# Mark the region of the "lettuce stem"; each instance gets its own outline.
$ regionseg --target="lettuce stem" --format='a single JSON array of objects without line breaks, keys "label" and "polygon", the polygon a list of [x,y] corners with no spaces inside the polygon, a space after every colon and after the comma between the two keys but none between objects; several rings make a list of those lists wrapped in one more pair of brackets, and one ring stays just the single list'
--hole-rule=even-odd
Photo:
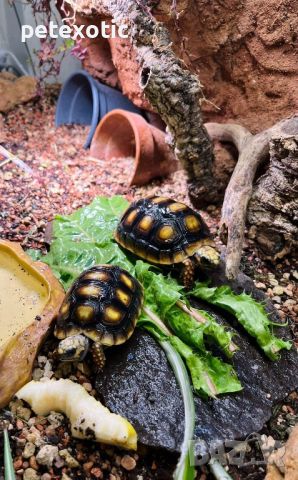
[{"label": "lettuce stem", "polygon": [[12,457],[9,439],[8,432],[6,428],[5,428],[3,432],[4,440],[4,462],[5,476],[5,480],[15,480],[15,475]]},{"label": "lettuce stem", "polygon": [[[183,399],[184,407],[185,424],[184,429],[184,436],[181,448],[181,452],[179,460],[173,476],[173,480],[193,480],[195,477],[195,467],[189,463],[193,455],[192,448],[192,442],[194,433],[195,421],[195,412],[193,395],[188,373],[180,355],[175,349],[170,342],[166,339],[161,340],[159,336],[157,338],[161,346],[164,350],[167,356],[167,358],[174,372],[177,381],[180,388]],[[147,307],[144,307],[143,310],[153,323],[163,332],[166,337],[170,337],[171,333],[167,328],[159,317]]]},{"label": "lettuce stem", "polygon": [[213,475],[216,480],[233,480],[232,478],[227,472],[224,468],[217,460],[213,459],[211,459],[208,465],[209,465],[210,471]]}]

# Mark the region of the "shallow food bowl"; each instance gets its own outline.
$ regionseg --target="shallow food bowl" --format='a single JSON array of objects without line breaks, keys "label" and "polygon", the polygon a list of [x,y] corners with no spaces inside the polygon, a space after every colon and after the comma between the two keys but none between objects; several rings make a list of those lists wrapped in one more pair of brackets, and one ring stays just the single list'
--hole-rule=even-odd
[{"label": "shallow food bowl", "polygon": [[0,239],[0,408],[4,407],[17,390],[23,386],[30,378],[34,360],[39,349],[49,330],[51,324],[57,314],[64,297],[64,290],[52,273],[49,267],[41,262],[34,262],[25,253],[19,244]]}]

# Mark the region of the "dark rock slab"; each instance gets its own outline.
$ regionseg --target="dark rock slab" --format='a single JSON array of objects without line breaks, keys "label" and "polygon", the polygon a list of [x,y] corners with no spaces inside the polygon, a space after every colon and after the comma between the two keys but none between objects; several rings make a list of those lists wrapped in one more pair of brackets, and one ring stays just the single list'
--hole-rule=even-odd
[{"label": "dark rock slab", "polygon": [[[169,450],[179,450],[183,435],[184,417],[183,402],[174,376],[164,353],[152,338],[145,332],[137,330],[132,339],[122,346],[109,351],[107,365],[104,372],[97,380],[97,388],[105,403],[112,411],[122,414],[132,422],[138,431],[140,441],[149,446],[165,448]],[[281,400],[292,390],[298,387],[298,355],[294,350],[282,353],[280,361],[274,362],[267,360],[254,342],[229,314],[195,300],[194,305],[212,312],[220,323],[229,325],[236,329],[238,334],[237,343],[241,350],[234,355],[233,363],[244,388],[240,393],[222,396],[215,400],[205,400],[195,397],[196,413],[196,421],[195,438],[203,440],[209,445],[227,440],[244,438],[250,434],[259,431],[271,415],[272,407],[275,402]],[[257,300],[265,301],[264,293],[256,289],[251,279],[241,273],[236,282],[230,282],[231,287],[238,293],[245,291],[252,294]],[[217,272],[212,279],[214,286],[228,283],[222,272]],[[267,308],[272,314],[272,320],[279,321],[278,313],[267,300]],[[290,338],[289,328],[279,328],[278,335]]]},{"label": "dark rock slab", "polygon": [[114,349],[107,349],[107,362],[103,375],[97,379],[96,388],[102,396],[105,404],[113,411],[125,416],[135,427],[138,433],[140,441],[145,444],[156,447],[163,447],[169,450],[177,450],[183,438],[184,418],[184,410],[182,398],[176,380],[168,363],[164,352],[149,334],[137,328],[132,338],[125,344]]}]

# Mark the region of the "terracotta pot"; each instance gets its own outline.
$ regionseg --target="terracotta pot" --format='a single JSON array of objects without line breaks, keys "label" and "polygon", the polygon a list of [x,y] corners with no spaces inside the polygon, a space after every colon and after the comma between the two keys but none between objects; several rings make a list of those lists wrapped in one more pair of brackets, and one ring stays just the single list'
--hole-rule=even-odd
[{"label": "terracotta pot", "polygon": [[140,115],[118,109],[110,112],[101,120],[96,130],[92,141],[90,150],[91,156],[105,161],[111,165],[113,161],[119,158],[130,157],[134,157],[134,166],[129,179],[129,184],[142,185],[147,183],[154,178],[165,176],[177,169],[178,164],[174,154],[170,147],[165,140],[165,133],[149,124]]}]

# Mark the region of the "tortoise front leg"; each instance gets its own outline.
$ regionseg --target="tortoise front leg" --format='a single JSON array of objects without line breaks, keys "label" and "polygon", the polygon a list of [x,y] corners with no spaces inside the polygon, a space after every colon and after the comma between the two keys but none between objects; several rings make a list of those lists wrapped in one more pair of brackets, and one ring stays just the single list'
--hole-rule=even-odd
[{"label": "tortoise front leg", "polygon": [[194,280],[195,268],[195,264],[192,258],[188,258],[183,261],[182,274],[182,280],[184,285],[186,289],[190,289],[192,287]]},{"label": "tortoise front leg", "polygon": [[98,370],[102,370],[104,367],[106,360],[103,348],[103,346],[99,343],[94,342],[91,348],[91,351],[94,363],[96,366]]}]

